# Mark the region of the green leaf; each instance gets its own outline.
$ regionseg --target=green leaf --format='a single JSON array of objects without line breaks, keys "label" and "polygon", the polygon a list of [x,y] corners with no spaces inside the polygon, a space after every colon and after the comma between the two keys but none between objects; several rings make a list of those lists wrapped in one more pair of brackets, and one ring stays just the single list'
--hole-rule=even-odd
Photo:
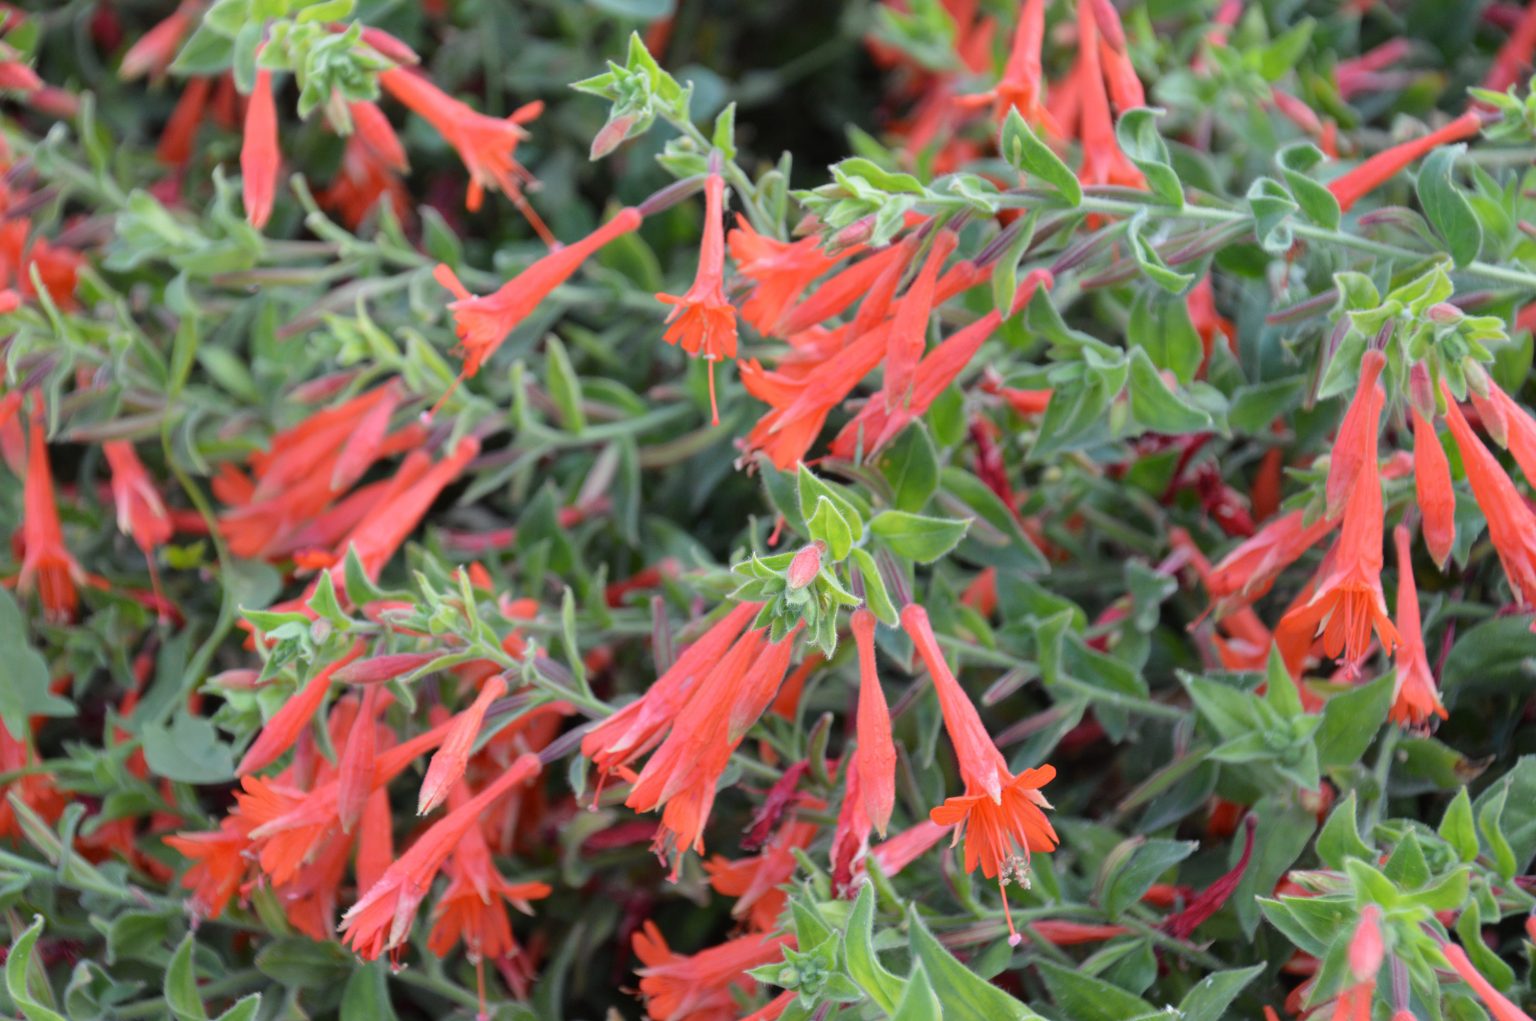
[{"label": "green leaf", "polygon": [[5,965],[5,978],[6,990],[13,1004],[28,1021],[69,1021],[64,1016],[53,1009],[54,997],[47,983],[46,974],[40,966],[34,967],[33,949],[44,928],[43,916],[36,915],[31,925],[13,941]]},{"label": "green leaf", "polygon": [[1266,686],[1265,701],[1282,718],[1290,719],[1300,716],[1304,710],[1299,691],[1286,666],[1277,646],[1272,643],[1265,669]]},{"label": "green leaf", "polygon": [[934,991],[944,1006],[943,1014],[945,1021],[1030,1021],[1037,1016],[1023,1004],[961,964],[932,934],[916,911],[912,909],[908,915],[911,951],[927,973]]},{"label": "green leaf", "polygon": [[922,966],[919,964],[914,966],[901,1000],[894,1011],[890,1013],[891,1021],[942,1021],[944,1015],[941,1005]]},{"label": "green leaf", "polygon": [[354,970],[348,979],[342,995],[338,1021],[396,1021],[397,1017],[388,994],[386,969],[382,962],[375,961]]},{"label": "green leaf", "polygon": [[1152,1004],[1103,980],[1081,971],[1069,969],[1053,962],[1040,959],[1034,963],[1052,997],[1059,1006],[1064,1017],[1077,1021],[1130,1021],[1154,1016],[1158,1013]]},{"label": "green leaf", "polygon": [[873,927],[875,896],[872,884],[864,884],[854,902],[843,937],[845,958],[850,976],[881,1009],[887,1013],[894,1011],[903,994],[904,981],[881,964],[873,947]]},{"label": "green leaf", "polygon": [[1254,805],[1250,815],[1258,820],[1253,857],[1230,902],[1234,908],[1245,935],[1251,936],[1258,923],[1257,897],[1273,890],[1281,875],[1293,866],[1311,840],[1317,826],[1314,814],[1290,798],[1265,797]]},{"label": "green leaf", "polygon": [[1299,142],[1284,147],[1277,154],[1276,158],[1292,194],[1304,214],[1314,222],[1330,230],[1338,229],[1341,218],[1341,211],[1337,200],[1326,186],[1311,178],[1309,172],[1325,159],[1323,152],[1310,142]]},{"label": "green leaf", "polygon": [[179,944],[166,970],[164,982],[164,995],[168,1006],[176,1021],[207,1021],[208,1015],[198,992],[194,961],[195,939],[189,932]]},{"label": "green leaf", "polygon": [[1476,859],[1479,846],[1470,797],[1467,788],[1462,786],[1448,807],[1436,832],[1454,849],[1462,863],[1470,863]]},{"label": "green leaf", "polygon": [[1281,183],[1267,176],[1261,176],[1253,181],[1248,190],[1246,196],[1255,227],[1255,236],[1266,253],[1275,256],[1284,255],[1293,246],[1294,234],[1288,222],[1290,218],[1300,207]]},{"label": "green leaf", "polygon": [[848,521],[828,497],[820,497],[806,523],[811,540],[824,542],[834,561],[844,559],[853,547],[854,537]]},{"label": "green leaf", "polygon": [[[227,1010],[219,1015],[215,1021],[254,1021],[262,1004],[262,993],[256,992],[244,996]],[[381,1021],[388,1021],[385,1017],[381,1015]]]},{"label": "green leaf", "polygon": [[970,525],[970,519],[957,520],[919,515],[896,510],[888,510],[878,514],[869,522],[870,534],[884,541],[896,555],[922,563],[931,563],[950,551],[963,539]]},{"label": "green leaf", "polygon": [[863,586],[866,604],[872,613],[883,623],[892,628],[899,624],[899,613],[892,600],[873,556],[866,550],[858,546],[850,552]]},{"label": "green leaf", "polygon": [[1507,777],[1504,782],[1494,784],[1478,799],[1474,807],[1476,816],[1478,831],[1500,877],[1508,881],[1520,869],[1515,854],[1503,829],[1502,818],[1510,792],[1511,785]]},{"label": "green leaf", "polygon": [[564,345],[556,335],[550,334],[546,339],[546,372],[550,396],[559,411],[562,423],[571,432],[579,433],[585,429],[586,425],[581,381],[574,368]]},{"label": "green leaf", "polygon": [[1152,362],[1158,369],[1171,371],[1183,385],[1192,382],[1203,359],[1202,342],[1190,318],[1185,300],[1162,292],[1142,290],[1132,307],[1127,333],[1128,338],[1147,353]]},{"label": "green leaf", "polygon": [[1078,178],[1056,153],[1037,136],[1015,107],[1010,109],[1001,132],[1000,153],[1015,169],[1038,178],[1055,189],[1070,206],[1076,207],[1081,203],[1082,191]]},{"label": "green leaf", "polygon": [[1110,917],[1116,917],[1137,903],[1155,881],[1173,866],[1189,857],[1199,846],[1198,842],[1152,839],[1135,848],[1130,855],[1107,876],[1103,884],[1102,905]]},{"label": "green leaf", "polygon": [[1303,18],[1273,41],[1248,53],[1248,60],[1267,82],[1277,82],[1294,71],[1309,45],[1315,24],[1312,18]]},{"label": "green leaf", "polygon": [[1376,680],[1332,697],[1323,708],[1323,722],[1316,735],[1316,745],[1319,761],[1324,769],[1351,766],[1358,762],[1374,740],[1386,718],[1392,701],[1395,684],[1395,673],[1389,672]]},{"label": "green leaf", "polygon": [[1125,154],[1143,174],[1149,190],[1166,204],[1176,209],[1182,209],[1184,204],[1183,187],[1177,174],[1170,165],[1167,146],[1157,130],[1155,121],[1164,113],[1161,109],[1140,107],[1129,110],[1122,115],[1115,128],[1117,141]]},{"label": "green leaf", "polygon": [[1176,271],[1170,268],[1142,233],[1148,220],[1148,212],[1142,208],[1128,221],[1127,236],[1134,257],[1144,275],[1159,287],[1176,294],[1183,294],[1195,280],[1195,274]]},{"label": "green leaf", "polygon": [[300,989],[319,989],[339,986],[357,963],[350,952],[336,943],[317,943],[302,937],[288,937],[267,942],[256,954],[255,963],[258,970],[280,984]]},{"label": "green leaf", "polygon": [[64,717],[75,716],[76,710],[72,702],[51,693],[49,668],[46,659],[28,643],[24,619],[16,602],[9,592],[0,588],[0,661],[7,665],[4,680],[0,685],[0,718],[14,739],[21,740],[31,735],[30,718],[34,716]]},{"label": "green leaf", "polygon": [[1370,861],[1375,859],[1375,852],[1363,840],[1358,831],[1356,793],[1352,790],[1345,799],[1337,804],[1316,839],[1316,851],[1321,861],[1331,869],[1340,870],[1347,858],[1354,858]]},{"label": "green leaf", "polygon": [[156,775],[176,781],[197,784],[214,784],[226,782],[234,778],[234,762],[231,748],[220,741],[213,723],[208,719],[180,712],[174,718],[169,728],[153,723],[144,725],[141,735],[147,766]]},{"label": "green leaf", "polygon": [[1457,266],[1464,266],[1476,259],[1482,246],[1482,229],[1481,224],[1468,199],[1453,181],[1452,174],[1456,161],[1467,148],[1465,143],[1437,148],[1424,160],[1419,172],[1416,185],[1420,204],[1432,226],[1446,243],[1447,249]]},{"label": "green leaf", "polygon": [[1221,1021],[1227,1014],[1228,1008],[1238,995],[1264,968],[1262,963],[1247,968],[1218,971],[1206,976],[1183,998],[1177,1011],[1181,1021]]},{"label": "green leaf", "polygon": [[937,488],[939,477],[938,456],[925,425],[919,420],[910,425],[879,456],[876,466],[890,484],[893,492],[892,505],[898,510],[916,513],[921,511]]},{"label": "green leaf", "polygon": [[1203,410],[1192,405],[1168,385],[1144,349],[1136,348],[1131,353],[1129,379],[1131,409],[1135,420],[1150,431],[1173,435],[1203,431],[1212,426],[1211,416]]}]

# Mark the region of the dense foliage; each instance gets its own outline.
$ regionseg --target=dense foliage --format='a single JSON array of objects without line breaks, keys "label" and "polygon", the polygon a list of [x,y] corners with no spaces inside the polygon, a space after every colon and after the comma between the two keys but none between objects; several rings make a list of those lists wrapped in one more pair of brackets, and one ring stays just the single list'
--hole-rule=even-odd
[{"label": "dense foliage", "polygon": [[0,8],[0,531],[0,903],[10,930],[0,1008],[29,1021],[154,1018],[998,1019],[1300,1018],[1531,1021],[1536,931],[1536,387],[1529,382],[1536,322],[1536,3],[1417,0],[872,0],[843,4],[620,0],[71,0]]}]

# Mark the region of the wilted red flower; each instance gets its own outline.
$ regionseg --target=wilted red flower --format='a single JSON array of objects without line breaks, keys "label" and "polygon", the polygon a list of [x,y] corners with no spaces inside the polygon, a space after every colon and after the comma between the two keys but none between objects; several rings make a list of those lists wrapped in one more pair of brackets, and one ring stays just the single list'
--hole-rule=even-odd
[{"label": "wilted red flower", "polygon": [[779,918],[787,902],[787,895],[781,887],[791,880],[799,864],[793,850],[806,848],[816,835],[819,826],[810,822],[796,820],[784,824],[760,854],[732,861],[717,855],[703,863],[713,889],[722,895],[738,898],[731,911],[734,917],[747,919],[751,928],[758,932],[770,932],[777,927]]}]

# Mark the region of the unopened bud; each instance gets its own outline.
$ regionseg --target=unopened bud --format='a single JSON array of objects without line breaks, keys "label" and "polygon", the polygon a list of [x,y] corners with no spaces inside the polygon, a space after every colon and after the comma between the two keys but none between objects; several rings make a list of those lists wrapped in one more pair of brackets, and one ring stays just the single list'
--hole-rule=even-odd
[{"label": "unopened bud", "polygon": [[825,544],[820,540],[803,548],[796,553],[787,570],[786,577],[788,587],[792,590],[802,589],[810,585],[820,573],[821,559]]},{"label": "unopened bud", "polygon": [[589,159],[598,160],[609,154],[625,140],[636,121],[634,115],[622,115],[610,119],[592,140]]},{"label": "unopened bud", "polygon": [[1437,406],[1433,386],[1427,367],[1421,363],[1416,363],[1410,371],[1409,380],[1409,398],[1414,410],[1428,422],[1434,422]]},{"label": "unopened bud", "polygon": [[1425,314],[1431,322],[1442,325],[1450,325],[1460,322],[1464,317],[1462,311],[1454,305],[1447,302],[1440,302],[1430,307]]},{"label": "unopened bud", "polygon": [[345,684],[364,685],[381,683],[412,672],[436,658],[434,654],[414,653],[399,653],[379,656],[358,660],[343,667],[335,673],[334,680]]}]

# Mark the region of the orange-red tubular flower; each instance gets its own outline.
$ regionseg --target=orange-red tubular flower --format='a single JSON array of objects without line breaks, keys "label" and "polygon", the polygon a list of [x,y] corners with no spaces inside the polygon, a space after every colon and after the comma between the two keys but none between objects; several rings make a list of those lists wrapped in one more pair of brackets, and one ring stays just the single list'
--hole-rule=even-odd
[{"label": "orange-red tubular flower", "polygon": [[514,883],[507,880],[496,868],[484,836],[478,827],[470,826],[444,869],[451,881],[433,906],[433,927],[428,938],[428,949],[440,957],[446,956],[457,942],[463,941],[468,957],[478,966],[483,960],[496,960],[518,953],[518,945],[512,933],[505,906],[508,902],[525,914],[532,914],[531,901],[546,898],[552,893],[552,886],[541,882]]},{"label": "orange-red tubular flower", "polygon": [[1383,564],[1383,504],[1377,457],[1376,423],[1385,398],[1378,385],[1368,391],[1370,402],[1365,416],[1370,426],[1362,431],[1359,471],[1343,513],[1341,535],[1321,571],[1311,598],[1286,614],[1278,629],[1294,636],[1322,633],[1325,654],[1355,666],[1368,655],[1373,628],[1387,652],[1391,652],[1399,638],[1387,612],[1380,577]]},{"label": "orange-red tubular flower", "polygon": [[[353,547],[369,578],[375,578],[410,534],[419,524],[442,491],[461,474],[465,467],[479,453],[479,442],[472,435],[461,438],[447,458],[434,464],[408,485],[393,488],[377,506],[368,512],[348,535],[337,553],[337,561],[343,557],[348,546]],[[334,582],[343,582],[344,564],[338,563],[331,568]]]},{"label": "orange-red tubular flower", "polygon": [[1437,565],[1443,570],[1453,548],[1455,536],[1455,497],[1447,459],[1434,425],[1414,407],[1411,411],[1413,423],[1415,493],[1422,518],[1421,530],[1430,553]]},{"label": "orange-red tubular flower", "polygon": [[1459,451],[1473,494],[1487,521],[1490,538],[1497,552],[1517,601],[1527,603],[1536,599],[1536,516],[1498,462],[1475,435],[1447,388],[1442,385],[1447,404],[1446,420]]},{"label": "orange-red tubular flower", "polygon": [[1277,576],[1335,528],[1339,521],[1323,516],[1309,525],[1305,523],[1305,512],[1298,509],[1276,518],[1234,549],[1216,565],[1206,584],[1213,600],[1229,605],[1244,605],[1260,598],[1267,592]]},{"label": "orange-red tubular flower", "polygon": [[723,279],[725,247],[724,232],[724,180],[717,170],[707,176],[705,184],[706,210],[697,273],[691,288],[682,297],[658,292],[656,299],[673,307],[666,320],[665,342],[680,346],[690,355],[703,357],[708,363],[709,388],[713,424],[719,424],[714,381],[715,362],[727,358],[735,358],[737,350],[736,309],[725,297]]},{"label": "orange-red tubular flower", "polygon": [[702,685],[697,685],[676,719],[669,734],[641,772],[624,804],[639,813],[662,809],[662,820],[653,845],[658,853],[672,859],[674,879],[684,850],[704,851],[703,830],[709,818],[719,780],[737,747],[772,701],[784,677],[795,642],[796,631],[775,642],[767,641],[767,627],[746,632]]},{"label": "orange-red tubular flower", "polygon": [[1009,57],[1000,80],[989,96],[994,100],[994,115],[1000,123],[1010,111],[1017,109],[1026,122],[1059,135],[1059,130],[1043,102],[1044,75],[1041,56],[1045,27],[1045,0],[1024,0],[1019,11],[1019,19],[1013,38]]},{"label": "orange-red tubular flower", "polygon": [[241,776],[261,769],[273,762],[290,748],[324,702],[334,675],[338,670],[361,655],[364,646],[359,642],[340,658],[321,669],[301,688],[269,719],[243,757],[236,771]]},{"label": "orange-red tubular flower", "polygon": [[486,712],[493,701],[507,692],[506,681],[498,675],[492,677],[485,683],[469,708],[455,718],[454,723],[443,743],[434,754],[420,789],[417,813],[424,816],[446,799],[450,790],[464,774],[470,752],[483,723]]},{"label": "orange-red tubular flower", "polygon": [[1366,352],[1361,361],[1359,382],[1354,396],[1338,428],[1330,459],[1326,488],[1326,515],[1333,518],[1342,509],[1363,469],[1368,456],[1374,461],[1376,448],[1375,435],[1379,429],[1379,417],[1383,399],[1378,381],[1386,362],[1383,352],[1374,349]]},{"label": "orange-red tubular flower", "polygon": [[727,245],[738,272],[753,283],[753,289],[742,305],[741,316],[763,335],[771,333],[787,308],[809,288],[812,283],[852,252],[848,249],[834,257],[823,254],[817,237],[808,237],[796,242],[782,242],[758,233],[743,216],[737,215],[737,225],[727,236]]},{"label": "orange-red tubular flower", "polygon": [[1408,165],[1439,147],[1476,136],[1482,128],[1481,116],[1476,111],[1468,111],[1444,126],[1422,137],[1398,144],[1371,157],[1327,185],[1339,204],[1347,212],[1354,204],[1389,180]]},{"label": "orange-red tubular flower", "polygon": [[1392,539],[1398,553],[1398,636],[1400,640],[1395,662],[1398,669],[1398,687],[1392,701],[1392,721],[1407,726],[1422,726],[1433,714],[1445,720],[1445,709],[1435,690],[1435,674],[1430,673],[1430,660],[1424,648],[1424,629],[1419,621],[1419,591],[1413,580],[1413,563],[1409,553],[1409,531],[1405,525],[1398,525],[1392,532]]},{"label": "orange-red tubular flower", "polygon": [[78,604],[78,585],[92,582],[65,545],[57,507],[41,411],[34,407],[29,432],[29,448],[23,490],[23,517],[21,532],[24,549],[20,572],[15,582],[16,588],[25,595],[36,588],[46,618],[56,622],[66,622],[72,618]]},{"label": "orange-red tubular flower", "polygon": [[124,82],[150,74],[156,77],[163,76],[174,59],[182,42],[195,25],[202,4],[191,0],[186,0],[172,13],[146,32],[124,54],[119,66],[118,75]]},{"label": "orange-red tubular flower", "polygon": [[1462,948],[1454,943],[1445,943],[1440,946],[1441,952],[1460,977],[1472,990],[1496,1021],[1532,1021],[1531,1016],[1505,997],[1483,976],[1478,972]]},{"label": "orange-red tubular flower", "polygon": [[792,942],[792,937],[755,934],[740,937],[688,956],[671,951],[655,923],[648,921],[633,937],[633,949],[643,966],[637,970],[647,1013],[653,1021],[732,1021],[741,1016],[736,994],[750,992],[756,982],[748,973],[751,969],[781,960],[783,947]]},{"label": "orange-red tubular flower", "polygon": [[952,231],[941,231],[935,239],[924,264],[914,281],[898,303],[887,337],[887,348],[883,370],[882,403],[889,412],[908,403],[916,371],[925,349],[929,322],[933,309],[937,279],[943,263],[955,246],[956,238]]},{"label": "orange-red tubular flower", "polygon": [[1504,444],[1508,449],[1528,481],[1536,486],[1536,421],[1527,410],[1494,382],[1489,380],[1490,395],[1486,403],[1499,410],[1504,426]]},{"label": "orange-red tubular flower", "polygon": [[798,820],[785,823],[761,854],[733,861],[717,855],[703,864],[713,889],[723,895],[737,898],[732,910],[733,917],[744,918],[755,932],[770,932],[777,927],[779,917],[787,902],[787,895],[781,887],[791,879],[799,865],[794,850],[808,847],[818,831],[817,824]]},{"label": "orange-red tubular flower", "polygon": [[857,645],[860,681],[856,725],[857,740],[855,766],[860,776],[859,788],[867,816],[881,837],[885,836],[894,803],[896,754],[892,738],[889,711],[876,667],[875,644],[876,618],[867,608],[860,608],[852,613],[850,625]]},{"label": "orange-red tubular flower", "polygon": [[635,762],[659,744],[682,710],[696,686],[722,666],[725,657],[748,623],[762,608],[762,603],[742,603],[735,607],[678,656],[673,665],[660,676],[641,697],[625,706],[592,728],[582,740],[582,754],[591,759],[599,774],[599,784],[613,773]]},{"label": "orange-red tubular flower", "polygon": [[342,940],[365,959],[372,960],[401,946],[409,933],[418,908],[449,855],[461,844],[484,810],[515,787],[535,778],[543,768],[537,755],[525,754],[480,792],[430,827],[342,917]]},{"label": "orange-red tubular flower", "polygon": [[249,223],[258,229],[264,228],[270,217],[276,193],[281,160],[270,70],[260,69],[257,74],[255,85],[247,106],[240,159],[241,165],[243,198]]},{"label": "orange-red tubular flower", "polygon": [[141,550],[147,554],[167,542],[173,534],[172,524],[160,495],[151,482],[131,443],[127,441],[110,441],[103,444],[103,451],[111,468],[111,490],[114,500],[119,530],[132,537]]},{"label": "orange-red tubular flower", "polygon": [[1084,184],[1105,184],[1142,189],[1144,180],[1140,172],[1121,151],[1116,136],[1100,60],[1097,29],[1088,4],[1080,4],[1078,16],[1080,38],[1078,64],[1074,77],[1081,107],[1080,135],[1083,153],[1079,176]]},{"label": "orange-red tubular flower", "polygon": [[1052,852],[1060,841],[1042,809],[1051,807],[1039,790],[1054,778],[1056,769],[1048,764],[1013,775],[984,726],[974,706],[948,667],[923,607],[911,603],[901,611],[902,624],[932,678],[946,728],[958,762],[966,793],[949,799],[929,813],[932,823],[954,827],[954,841],[965,840],[965,870],[972,871],[980,864],[984,876],[998,880],[1014,946],[1022,939],[1015,929],[1008,909],[1007,882],[1025,877],[1031,852]]},{"label": "orange-red tubular flower", "polygon": [[536,118],[543,110],[543,102],[536,101],[523,106],[504,119],[484,115],[444,92],[418,71],[394,67],[379,76],[380,85],[397,100],[427,121],[458,153],[470,175],[465,207],[474,212],[481,207],[485,190],[498,189],[514,201],[546,243],[556,243],[522,197],[522,186],[532,178],[514,157],[516,148],[528,135],[521,125]]},{"label": "orange-red tubular flower", "polygon": [[511,332],[557,287],[569,279],[591,255],[616,238],[636,230],[644,218],[637,208],[625,207],[611,220],[581,240],[554,250],[531,265],[492,294],[485,296],[473,296],[446,265],[439,265],[434,274],[439,283],[457,297],[448,307],[453,317],[465,360],[460,379],[474,375]]},{"label": "orange-red tubular flower", "polygon": [[[337,770],[338,796],[338,817],[343,832],[349,833],[362,817],[371,793],[377,745],[376,719],[380,687],[375,685],[365,688],[358,703],[358,709],[351,723]],[[332,671],[331,679],[335,679],[339,671]]]},{"label": "orange-red tubular flower", "polygon": [[1498,51],[1482,83],[1483,88],[1496,92],[1505,92],[1512,85],[1517,84],[1530,67],[1533,54],[1536,50],[1536,4],[1528,4],[1519,21]]},{"label": "orange-red tubular flower", "polygon": [[192,864],[182,878],[182,885],[192,891],[190,898],[193,910],[201,918],[217,918],[239,890],[248,865],[246,854],[250,841],[241,820],[235,817],[223,819],[218,830],[201,833],[177,834],[164,837],[164,843],[188,859]]}]

